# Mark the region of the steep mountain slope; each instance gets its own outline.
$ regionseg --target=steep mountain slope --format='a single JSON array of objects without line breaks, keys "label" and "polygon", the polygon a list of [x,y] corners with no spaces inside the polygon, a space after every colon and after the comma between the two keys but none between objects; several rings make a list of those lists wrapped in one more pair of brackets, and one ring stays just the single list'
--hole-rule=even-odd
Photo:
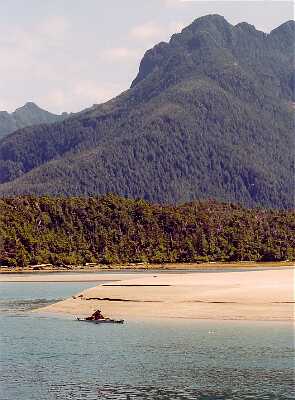
[{"label": "steep mountain slope", "polygon": [[1,138],[19,129],[30,126],[45,123],[50,123],[58,121],[65,118],[67,116],[66,112],[60,115],[53,114],[47,111],[42,109],[32,102],[27,102],[25,105],[17,109],[13,112],[9,113],[5,111],[0,111],[0,138]]},{"label": "steep mountain slope", "polygon": [[89,195],[111,192],[132,197],[142,197],[150,201],[165,202],[176,202],[209,197],[238,202],[251,206],[260,205],[271,207],[290,207],[292,202],[293,115],[292,104],[294,100],[294,49],[295,23],[291,20],[266,35],[245,22],[232,27],[222,16],[210,15],[196,20],[179,34],[173,35],[169,43],[160,43],[146,53],[141,63],[138,74],[128,91],[109,102],[80,113],[62,122],[23,129],[0,141],[0,194],[5,196],[15,194]]}]

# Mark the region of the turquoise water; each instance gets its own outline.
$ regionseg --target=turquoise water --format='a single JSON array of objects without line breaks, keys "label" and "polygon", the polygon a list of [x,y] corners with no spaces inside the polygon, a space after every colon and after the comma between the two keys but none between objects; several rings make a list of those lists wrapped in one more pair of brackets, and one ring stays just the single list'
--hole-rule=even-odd
[{"label": "turquoise water", "polygon": [[200,399],[204,400],[239,399],[293,399],[292,387],[294,383],[293,368],[293,331],[290,325],[281,323],[255,322],[228,322],[173,320],[142,322],[128,322],[123,325],[93,325],[80,323],[69,318],[56,318],[28,314],[26,310],[72,295],[87,287],[91,287],[94,283],[1,283],[0,288],[1,359],[0,390],[0,400],[129,399]]}]

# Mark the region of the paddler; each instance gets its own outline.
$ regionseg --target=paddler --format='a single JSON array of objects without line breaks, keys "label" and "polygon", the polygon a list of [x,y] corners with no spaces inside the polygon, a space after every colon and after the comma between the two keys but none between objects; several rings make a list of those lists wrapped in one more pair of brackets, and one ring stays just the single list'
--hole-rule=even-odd
[{"label": "paddler", "polygon": [[100,310],[98,310],[94,312],[90,317],[86,317],[86,320],[98,320],[105,319]]}]

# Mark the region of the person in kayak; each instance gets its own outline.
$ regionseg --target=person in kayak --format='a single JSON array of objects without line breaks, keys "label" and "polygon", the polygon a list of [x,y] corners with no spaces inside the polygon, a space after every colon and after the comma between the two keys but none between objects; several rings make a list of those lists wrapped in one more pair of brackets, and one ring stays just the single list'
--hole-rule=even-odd
[{"label": "person in kayak", "polygon": [[86,320],[98,320],[105,319],[105,318],[102,314],[100,310],[98,310],[94,312],[90,317],[86,317]]}]

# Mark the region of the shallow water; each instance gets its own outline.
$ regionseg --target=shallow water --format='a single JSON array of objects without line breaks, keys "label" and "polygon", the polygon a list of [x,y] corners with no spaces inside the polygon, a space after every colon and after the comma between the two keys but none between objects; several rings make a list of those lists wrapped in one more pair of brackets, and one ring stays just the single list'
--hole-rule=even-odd
[{"label": "shallow water", "polygon": [[71,295],[93,285],[93,283],[0,283],[0,301],[1,309],[0,320],[2,336],[0,348],[1,357],[0,398],[4,400],[99,399],[213,399],[292,399],[293,375],[293,331],[291,325],[286,323],[252,322],[159,320],[131,322],[123,325],[94,325],[80,323],[69,318],[56,318],[31,315],[24,311]]},{"label": "shallow water", "polygon": [[[48,305],[64,299],[83,290],[84,289],[92,287],[100,283],[99,282],[89,282],[85,283],[77,282],[67,282],[63,283],[59,282],[46,282],[26,283],[28,282],[16,283],[12,282],[6,283],[0,283],[0,316],[3,312],[15,314],[18,311],[26,311]],[[101,283],[107,282],[102,280]]]}]

